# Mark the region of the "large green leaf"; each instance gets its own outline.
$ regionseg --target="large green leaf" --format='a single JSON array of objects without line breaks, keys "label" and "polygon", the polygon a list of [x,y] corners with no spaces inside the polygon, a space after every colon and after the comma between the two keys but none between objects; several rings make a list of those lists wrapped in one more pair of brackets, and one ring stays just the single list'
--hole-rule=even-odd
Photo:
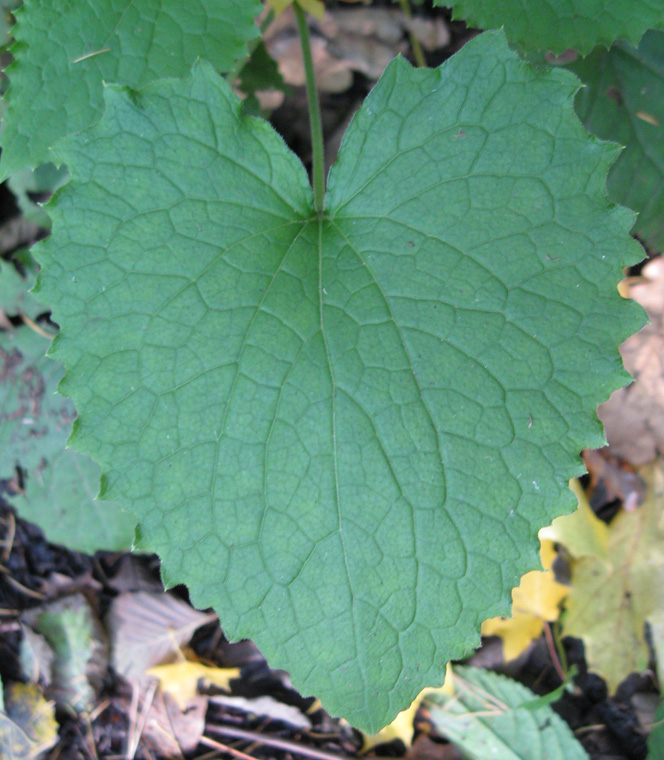
[{"label": "large green leaf", "polygon": [[455,668],[452,680],[454,695],[441,692],[429,693],[424,700],[434,727],[459,747],[467,757],[479,760],[589,760],[587,753],[564,721],[547,705],[539,705],[540,700],[526,687],[508,678],[480,668]]},{"label": "large green leaf", "polygon": [[242,115],[238,98],[207,64],[197,65],[190,79],[155,83],[140,93],[109,88],[105,116],[92,130],[65,140],[60,150],[74,177],[51,205],[55,233],[39,247],[41,292],[62,328],[52,351],[68,368],[60,390],[73,398],[80,414],[71,443],[103,463],[105,494],[137,513],[143,546],[160,552],[167,583],[187,582],[196,606],[215,606],[229,637],[253,637],[274,665],[287,669],[302,692],[319,694],[327,708],[374,732],[412,700],[422,686],[443,682],[445,663],[478,643],[481,620],[507,612],[518,577],[538,564],[537,529],[575,504],[566,481],[583,470],[578,451],[604,441],[595,406],[627,379],[616,346],[643,322],[638,307],[620,298],[615,287],[623,266],[641,258],[640,247],[627,236],[634,215],[607,202],[604,177],[618,149],[588,136],[573,112],[574,76],[562,70],[535,71],[509,50],[501,33],[482,34],[438,70],[414,70],[401,58],[392,63],[349,127],[330,179],[325,215],[317,217],[303,167],[268,124]]},{"label": "large green leaf", "polygon": [[610,195],[617,201],[639,212],[634,230],[653,251],[662,252],[664,246],[664,32],[650,31],[643,38],[637,49],[625,43],[617,43],[608,50],[596,50],[584,60],[579,60],[569,66],[588,85],[580,91],[576,101],[577,111],[588,129],[603,139],[611,139],[626,147],[610,171],[608,185]]},{"label": "large green leaf", "polygon": [[12,30],[15,41],[12,51],[16,61],[7,69],[10,79],[0,175],[4,179],[15,171],[51,160],[50,148],[60,136],[86,128],[100,116],[103,109],[102,82],[115,82],[137,88],[157,78],[185,75],[198,55],[208,60],[220,71],[228,71],[235,61],[246,53],[245,43],[258,33],[252,19],[262,10],[258,0],[86,0],[32,0],[16,13],[17,22]]},{"label": "large green leaf", "polygon": [[487,29],[504,28],[509,40],[528,50],[551,50],[557,55],[570,47],[584,55],[597,45],[610,46],[616,39],[625,39],[636,44],[647,29],[664,27],[664,0],[434,0],[434,5],[454,8],[453,18],[465,20],[469,25]]}]

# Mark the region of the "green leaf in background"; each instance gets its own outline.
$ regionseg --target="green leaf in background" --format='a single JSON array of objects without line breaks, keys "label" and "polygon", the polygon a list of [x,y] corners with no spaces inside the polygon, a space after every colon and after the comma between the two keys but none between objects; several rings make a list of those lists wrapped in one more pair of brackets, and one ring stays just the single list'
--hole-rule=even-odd
[{"label": "green leaf in background", "polygon": [[453,685],[455,692],[453,696],[438,692],[428,694],[423,701],[436,731],[445,736],[473,760],[588,760],[587,754],[566,723],[547,705],[532,711],[524,706],[536,699],[536,695],[524,686],[508,678],[480,668],[459,667],[454,669]]},{"label": "green leaf in background", "polygon": [[65,167],[59,168],[50,163],[39,165],[36,169],[25,168],[13,174],[7,181],[8,186],[15,197],[22,216],[28,221],[36,224],[46,230],[50,229],[50,220],[47,213],[41,204],[67,181],[67,172]]},{"label": "green leaf in background", "polygon": [[262,11],[258,0],[93,0],[74,2],[70,0],[32,0],[16,13],[17,21],[12,31],[15,41],[12,51],[16,61],[7,69],[10,80],[5,130],[2,136],[2,155],[0,173],[3,179],[21,169],[51,161],[50,148],[59,137],[86,128],[100,116],[103,109],[102,82],[115,82],[135,88],[159,78],[185,75],[198,56],[207,59],[220,71],[227,71],[246,51],[245,43],[259,33],[252,20]]},{"label": "green leaf in background", "polygon": [[21,5],[21,0],[0,0],[0,48],[9,44],[11,38],[10,31],[13,25],[13,18],[12,13]]},{"label": "green leaf in background", "polygon": [[[91,553],[99,549],[120,550],[131,546],[135,521],[111,502],[95,502],[101,469],[90,457],[64,448],[76,414],[72,402],[55,393],[63,371],[61,365],[44,357],[51,340],[26,326],[10,330],[0,330],[0,479],[12,479],[19,464],[27,473],[24,491],[8,498],[22,517],[39,525],[51,541],[62,543],[73,549]],[[12,317],[17,311],[33,318],[47,309],[27,292],[27,285],[10,262],[1,262],[0,267],[0,310]]]},{"label": "green leaf in background", "polygon": [[[46,311],[46,307],[28,291],[34,284],[36,273],[36,267],[29,254],[23,256],[19,264],[24,272],[25,276],[20,272],[18,267],[11,261],[0,259],[0,314],[6,318],[24,315],[33,320]],[[7,327],[4,320],[0,323],[0,327]],[[21,254],[17,253],[14,257],[18,258]]]},{"label": "green leaf in background", "polygon": [[501,33],[477,37],[438,70],[414,70],[401,58],[392,63],[349,127],[331,176],[325,214],[317,217],[304,168],[267,123],[242,116],[240,100],[208,64],[197,65],[190,79],[157,82],[138,93],[109,88],[105,116],[91,131],[63,140],[62,155],[73,177],[50,206],[55,230],[36,252],[43,266],[38,287],[62,328],[52,353],[68,367],[61,388],[81,413],[70,442],[103,464],[105,494],[137,513],[143,547],[161,554],[166,583],[187,582],[196,607],[215,607],[230,638],[252,637],[274,666],[287,669],[301,692],[318,694],[328,709],[374,734],[426,686],[442,683],[446,663],[478,644],[480,621],[509,611],[511,590],[523,573],[539,565],[537,529],[575,504],[567,479],[583,470],[578,451],[604,442],[594,408],[627,379],[616,346],[644,322],[639,309],[615,290],[622,268],[643,256],[639,245],[627,237],[634,215],[607,202],[604,178],[618,148],[588,136],[572,110],[577,79],[558,69],[536,72],[509,50]]},{"label": "green leaf in background", "polygon": [[274,89],[284,91],[288,89],[276,62],[270,55],[264,43],[260,42],[254,49],[249,59],[240,72],[239,81],[239,89],[248,94],[261,90]]},{"label": "green leaf in background", "polygon": [[664,251],[664,32],[652,31],[646,33],[637,49],[626,43],[617,43],[608,50],[597,50],[585,59],[578,60],[569,66],[587,86],[578,92],[576,102],[577,112],[587,128],[601,138],[610,140],[626,146],[609,173],[608,184],[609,193],[614,200],[639,212],[634,230],[644,241],[650,250],[658,253]]},{"label": "green leaf in background", "polygon": [[609,46],[618,38],[637,44],[648,28],[664,28],[664,0],[434,0],[434,5],[453,8],[453,18],[465,20],[469,25],[485,29],[493,29],[503,27],[509,40],[525,50],[551,50],[558,55],[567,49],[573,49],[584,55],[588,53],[597,45]]}]

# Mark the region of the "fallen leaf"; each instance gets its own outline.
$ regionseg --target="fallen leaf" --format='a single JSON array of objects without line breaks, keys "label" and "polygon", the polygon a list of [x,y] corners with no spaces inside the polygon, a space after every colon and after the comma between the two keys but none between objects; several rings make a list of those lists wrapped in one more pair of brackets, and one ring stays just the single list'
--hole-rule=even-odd
[{"label": "fallen leaf", "polygon": [[482,625],[482,636],[499,636],[503,641],[504,660],[509,661],[514,659],[527,649],[531,642],[539,638],[543,631],[545,622],[552,622],[558,619],[560,612],[560,604],[569,591],[568,587],[556,581],[552,568],[556,554],[551,541],[541,538],[541,555],[543,571],[531,571],[523,576],[519,586],[512,590],[512,618],[495,618],[485,621]]},{"label": "fallen leaf", "polygon": [[88,710],[94,701],[96,688],[100,686],[107,664],[106,644],[103,631],[85,597],[81,594],[74,594],[29,611],[23,617],[24,622],[44,638],[52,650],[53,656],[50,666],[50,681],[46,694],[60,706],[68,707],[79,713]]},{"label": "fallen leaf", "polygon": [[[35,760],[56,744],[58,737],[58,725],[55,719],[53,703],[45,700],[38,687],[33,684],[12,683],[4,688],[4,709],[0,709],[0,756],[4,760]],[[0,681],[0,695],[2,695],[2,686]],[[0,708],[3,706],[0,698]]]},{"label": "fallen leaf", "polygon": [[645,638],[645,622],[659,622],[664,606],[664,460],[640,471],[648,487],[644,503],[630,512],[622,511],[615,517],[608,527],[589,514],[589,508],[582,502],[578,511],[569,516],[558,518],[547,531],[547,536],[561,542],[571,555],[571,589],[566,601],[567,612],[563,622],[562,634],[580,638],[584,641],[586,657],[590,669],[599,673],[606,681],[611,693],[629,673],[642,671],[648,666],[649,650]]},{"label": "fallen leaf", "polygon": [[177,757],[191,753],[195,750],[204,731],[207,706],[207,697],[198,697],[189,701],[184,709],[167,693],[156,695],[151,704],[141,738],[152,747],[157,755],[164,758]]},{"label": "fallen leaf", "polygon": [[212,685],[230,691],[230,680],[240,678],[240,668],[223,668],[211,667],[199,662],[184,660],[179,662],[152,667],[147,671],[148,675],[156,677],[159,681],[162,691],[172,695],[182,710],[186,708],[188,702],[199,695],[198,689],[199,683],[206,686]]},{"label": "fallen leaf", "polygon": [[215,695],[208,698],[211,703],[218,704],[256,716],[263,718],[268,718],[272,721],[277,721],[288,725],[300,730],[310,730],[312,726],[311,721],[296,707],[279,701],[269,696],[262,696],[251,699],[237,696]]},{"label": "fallen leaf", "polygon": [[180,648],[188,642],[197,628],[216,619],[216,614],[200,612],[168,593],[137,592],[120,594],[111,604],[107,620],[107,626],[111,639],[111,662],[116,672],[131,681],[139,681],[148,668],[164,663],[180,654]]},{"label": "fallen leaf", "polygon": [[625,459],[636,466],[651,462],[660,454],[664,453],[664,257],[660,256],[647,264],[642,271],[642,276],[629,284],[629,295],[647,310],[651,322],[622,344],[621,351],[626,369],[634,376],[634,383],[614,392],[608,401],[599,407],[598,415],[604,424],[607,438],[613,454]]}]

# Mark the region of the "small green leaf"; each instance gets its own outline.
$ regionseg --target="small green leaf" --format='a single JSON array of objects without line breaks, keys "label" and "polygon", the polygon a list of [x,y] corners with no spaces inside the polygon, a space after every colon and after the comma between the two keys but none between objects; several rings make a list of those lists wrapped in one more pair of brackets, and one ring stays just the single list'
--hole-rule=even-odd
[{"label": "small green leaf", "polygon": [[608,50],[596,50],[584,60],[579,60],[569,66],[587,85],[577,94],[576,107],[580,117],[588,129],[602,139],[608,139],[627,146],[611,169],[608,180],[609,193],[614,200],[639,212],[634,230],[653,252],[662,252],[664,248],[664,32],[650,31],[643,38],[637,49],[626,43],[617,43]]},{"label": "small green leaf", "polygon": [[189,80],[156,82],[138,94],[109,88],[105,116],[93,129],[63,141],[61,154],[73,177],[51,205],[55,233],[39,246],[40,289],[62,328],[52,351],[68,368],[61,387],[81,413],[70,442],[103,464],[105,494],[136,512],[144,546],[161,554],[166,583],[187,582],[196,606],[217,608],[229,637],[253,637],[274,666],[288,669],[301,692],[318,694],[327,708],[374,734],[425,687],[443,682],[445,663],[478,643],[481,620],[508,612],[512,586],[538,563],[537,530],[575,503],[566,482],[583,470],[578,451],[604,442],[594,408],[627,379],[616,346],[644,321],[639,308],[616,293],[622,267],[641,258],[641,248],[627,236],[634,215],[607,202],[604,178],[618,148],[588,136],[572,110],[577,79],[558,69],[536,72],[509,50],[501,33],[481,35],[436,71],[412,69],[402,58],[393,62],[352,122],[331,173],[325,214],[317,216],[304,168],[267,123],[241,116],[241,102],[210,66],[198,64]]},{"label": "small green leaf", "polygon": [[584,55],[597,45],[609,46],[619,38],[637,44],[648,28],[664,28],[664,0],[433,0],[436,6],[446,6],[454,9],[453,18],[465,20],[469,25],[485,29],[493,29],[503,27],[509,40],[526,50],[551,50],[558,55],[567,49],[574,49]]},{"label": "small green leaf", "polygon": [[270,55],[264,43],[260,42],[253,51],[250,58],[241,70],[239,78],[240,89],[247,94],[254,93],[261,90],[274,89],[286,91],[287,87],[276,62]]},{"label": "small green leaf", "polygon": [[47,230],[50,229],[50,219],[41,204],[61,186],[67,181],[66,167],[57,168],[52,164],[42,164],[35,169],[25,168],[15,173],[8,179],[7,184],[14,195],[21,213],[25,219]]},{"label": "small green leaf", "polygon": [[51,540],[81,551],[93,552],[99,549],[120,550],[131,546],[135,521],[110,502],[96,502],[100,473],[100,467],[87,456],[64,448],[76,414],[73,405],[68,399],[56,394],[56,387],[63,373],[61,365],[44,357],[50,340],[26,326],[10,331],[0,331],[0,478],[11,479],[18,464],[27,472],[24,490],[8,500],[19,510],[20,516],[37,524]]},{"label": "small green leaf", "polygon": [[3,179],[21,169],[52,160],[49,148],[62,136],[86,128],[100,116],[103,108],[102,82],[115,82],[137,88],[159,78],[185,75],[198,56],[208,59],[219,71],[228,71],[236,60],[246,53],[245,43],[258,34],[253,20],[261,11],[259,0],[87,0],[73,3],[69,0],[32,0],[16,13],[17,22],[12,30],[15,41],[12,51],[16,61],[6,70],[10,78],[0,170]]},{"label": "small green leaf", "polygon": [[[28,256],[25,261],[25,267],[21,261],[18,266],[10,260],[0,259],[0,313],[8,317],[15,317],[24,315],[33,320],[48,310],[28,291],[34,284],[36,276],[36,266]],[[24,272],[19,271],[19,265]]]},{"label": "small green leaf", "polygon": [[471,758],[499,760],[549,760],[553,758],[568,760],[589,760],[587,754],[566,723],[548,706],[541,706],[536,709],[526,708],[538,697],[524,686],[508,678],[480,668],[460,667],[454,669],[453,685],[455,692],[453,696],[437,692],[428,694],[424,701],[435,729],[454,743]]}]

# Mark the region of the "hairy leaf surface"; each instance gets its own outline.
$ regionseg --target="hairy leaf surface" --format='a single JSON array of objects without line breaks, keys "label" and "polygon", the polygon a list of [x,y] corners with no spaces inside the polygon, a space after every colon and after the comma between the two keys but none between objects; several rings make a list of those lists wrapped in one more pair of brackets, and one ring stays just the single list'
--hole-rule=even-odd
[{"label": "hairy leaf surface", "polygon": [[634,230],[646,243],[653,252],[663,252],[664,245],[664,32],[650,31],[643,38],[638,49],[626,43],[617,43],[608,50],[596,50],[587,59],[574,62],[570,67],[587,86],[578,93],[576,103],[578,115],[590,131],[604,139],[609,139],[626,146],[611,170],[608,181],[609,193],[613,199],[639,212]]},{"label": "hairy leaf surface", "polygon": [[245,43],[258,33],[253,21],[262,8],[258,0],[88,0],[80,3],[69,0],[31,0],[16,13],[17,21],[11,32],[16,42],[11,49],[16,61],[8,68],[10,80],[0,173],[3,179],[18,170],[51,160],[50,147],[62,136],[88,127],[100,116],[103,109],[102,82],[115,82],[132,87],[139,87],[160,77],[184,76],[198,56],[208,59],[219,71],[229,71],[235,60],[246,54]]},{"label": "hairy leaf surface", "polygon": [[664,0],[489,0],[434,0],[434,5],[450,7],[454,9],[453,17],[465,20],[470,25],[485,29],[504,28],[509,41],[529,50],[551,50],[558,55],[570,47],[584,55],[597,45],[610,46],[616,39],[624,39],[636,44],[648,28],[664,28]]},{"label": "hairy leaf surface", "polygon": [[487,670],[471,667],[455,668],[452,683],[454,690],[452,695],[438,692],[425,695],[425,703],[434,727],[456,745],[470,758],[489,758],[500,760],[590,760],[588,755],[563,719],[548,705],[533,708],[539,700],[534,693],[520,683]]},{"label": "hairy leaf surface", "polygon": [[445,663],[478,643],[481,619],[508,612],[511,589],[523,573],[537,566],[537,529],[574,504],[566,481],[583,470],[577,452],[604,440],[594,408],[626,379],[616,346],[643,321],[636,305],[620,300],[615,287],[622,266],[641,257],[639,246],[626,236],[634,216],[608,203],[604,182],[617,148],[587,136],[572,109],[576,80],[566,71],[536,72],[510,52],[501,34],[489,33],[474,40],[438,70],[414,70],[400,58],[392,63],[350,126],[331,174],[325,214],[317,217],[304,168],[268,124],[241,115],[240,101],[209,65],[199,64],[187,81],[156,82],[139,94],[109,88],[106,114],[97,126],[65,141],[61,151],[74,180],[56,196],[54,234],[40,246],[41,290],[62,329],[52,351],[68,368],[60,390],[73,398],[80,415],[71,442],[103,463],[105,493],[137,513],[144,546],[161,553],[166,582],[188,582],[195,605],[216,607],[229,637],[253,637],[274,666],[288,669],[301,692],[318,694],[328,709],[375,733],[426,686],[443,682]]}]

